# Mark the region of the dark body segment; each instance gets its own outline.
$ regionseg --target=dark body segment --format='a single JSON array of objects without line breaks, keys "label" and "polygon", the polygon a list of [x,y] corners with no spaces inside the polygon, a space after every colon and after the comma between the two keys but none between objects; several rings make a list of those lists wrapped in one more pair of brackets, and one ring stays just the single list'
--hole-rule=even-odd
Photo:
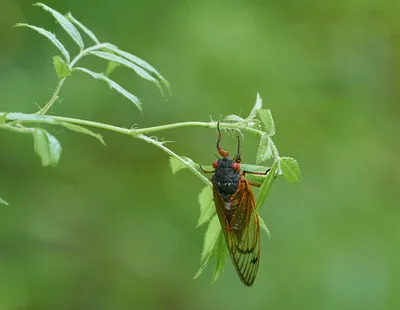
[{"label": "dark body segment", "polygon": [[239,171],[233,170],[232,165],[235,162],[228,157],[221,158],[217,161],[218,165],[216,169],[212,178],[213,182],[216,187],[217,191],[222,197],[225,202],[230,202],[231,196],[235,194],[239,186],[240,179],[240,175]]}]

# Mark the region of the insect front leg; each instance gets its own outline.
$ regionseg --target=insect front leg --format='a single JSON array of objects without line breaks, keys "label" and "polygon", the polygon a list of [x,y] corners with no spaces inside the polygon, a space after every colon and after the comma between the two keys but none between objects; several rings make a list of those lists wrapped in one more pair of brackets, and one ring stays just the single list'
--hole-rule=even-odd
[{"label": "insect front leg", "polygon": [[265,172],[258,172],[244,171],[243,169],[243,173],[245,174],[247,173],[257,175],[267,175],[267,173],[271,170],[270,168]]},{"label": "insect front leg", "polygon": [[216,171],[212,171],[204,170],[202,166],[202,165],[199,165],[200,168],[203,173],[213,173]]}]

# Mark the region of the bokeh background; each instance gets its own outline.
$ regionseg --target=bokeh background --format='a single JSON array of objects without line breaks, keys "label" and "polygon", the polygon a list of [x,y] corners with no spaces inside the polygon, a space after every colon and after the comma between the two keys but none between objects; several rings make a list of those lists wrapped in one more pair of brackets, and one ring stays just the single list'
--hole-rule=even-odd
[{"label": "bokeh background", "polygon": [[[107,1],[49,0],[45,3],[63,13],[71,11],[75,17],[95,32],[101,41],[108,41],[145,59],[157,68],[172,84],[173,97],[163,98],[154,86],[141,80],[128,70],[118,68],[112,77],[144,101],[144,116],[125,99],[100,82],[78,73],[67,81],[51,113],[99,121],[126,127],[136,124],[141,127],[191,120],[206,121],[233,113],[246,116],[253,106],[257,91],[264,98],[264,106],[272,110],[276,125],[275,141],[282,156],[292,156],[299,161],[304,179],[296,186],[278,178],[261,213],[271,231],[271,240],[262,234],[262,259],[256,284],[250,290],[241,284],[230,262],[218,282],[211,284],[212,267],[197,281],[191,280],[199,267],[204,227],[195,230],[199,209],[197,197],[204,184],[187,170],[172,176],[166,154],[146,143],[103,131],[107,148],[92,138],[58,128],[48,128],[63,144],[61,163],[55,168],[43,168],[34,152],[32,137],[5,131],[0,133],[0,195],[12,205],[0,207],[0,309],[39,310],[86,309],[275,309],[400,309],[400,270],[399,161],[400,2],[376,0],[300,1],[287,0],[151,1]],[[32,1],[0,0],[0,111],[34,112],[49,99],[57,82],[51,57],[58,52],[46,39],[28,29],[11,29],[16,22],[26,22],[52,30],[74,54],[77,46],[54,21],[50,14],[31,6]],[[176,142],[169,146],[177,153],[205,164],[214,162],[215,130],[189,128],[159,133],[159,137]],[[244,162],[254,163],[257,146],[255,137],[246,135],[243,144]],[[80,63],[96,71],[104,70],[104,62],[89,59]],[[224,146],[230,150],[234,147],[236,139],[225,137]]]}]

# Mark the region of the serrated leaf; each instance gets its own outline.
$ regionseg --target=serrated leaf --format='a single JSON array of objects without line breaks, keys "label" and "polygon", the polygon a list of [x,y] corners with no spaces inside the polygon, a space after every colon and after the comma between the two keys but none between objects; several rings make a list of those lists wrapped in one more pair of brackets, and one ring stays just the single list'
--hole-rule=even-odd
[{"label": "serrated leaf", "polygon": [[34,141],[34,149],[37,154],[40,158],[43,166],[56,166],[59,161],[61,153],[61,146],[58,140],[53,136],[43,129],[37,127],[33,133]]},{"label": "serrated leaf", "polygon": [[54,56],[53,59],[53,64],[59,79],[60,80],[66,77],[71,75],[71,71],[69,67],[65,62],[60,56]]},{"label": "serrated leaf", "polygon": [[214,257],[215,255],[215,263],[212,283],[216,282],[223,271],[226,263],[227,258],[229,254],[227,246],[225,241],[224,234],[220,233],[218,238],[217,245],[216,247]]},{"label": "serrated leaf", "polygon": [[201,255],[201,262],[204,262],[207,257],[211,254],[211,256],[214,252],[218,238],[218,237],[221,232],[221,228],[219,220],[217,215],[214,215],[214,216],[209,223],[207,230],[205,234],[203,249],[203,251]]},{"label": "serrated leaf", "polygon": [[195,165],[194,161],[187,157],[182,157],[181,155],[181,159],[184,160],[185,163],[175,157],[170,157],[170,166],[173,174],[177,173],[179,170],[183,169],[188,168],[188,165],[192,166]]},{"label": "serrated leaf", "polygon": [[121,57],[107,52],[99,51],[93,51],[89,53],[104,59],[118,63],[122,65],[135,71],[140,77],[153,83],[158,87],[162,95],[163,95],[163,90],[159,82],[145,70],[132,62],[125,59]]},{"label": "serrated leaf", "polygon": [[272,149],[269,136],[267,135],[269,134],[263,134],[260,139],[259,147],[257,152],[256,163],[259,164],[270,159],[273,155]]},{"label": "serrated leaf", "polygon": [[257,110],[260,110],[262,107],[262,99],[259,94],[260,93],[257,93],[256,100],[256,102],[247,119],[248,120],[250,120],[256,117],[257,114]]},{"label": "serrated leaf", "polygon": [[6,201],[0,197],[0,204],[2,204],[8,206],[9,206],[8,202]]},{"label": "serrated leaf", "polygon": [[270,232],[263,219],[259,216],[259,218],[260,228],[264,230],[268,235],[268,238],[270,238]]},{"label": "serrated leaf", "polygon": [[89,135],[95,138],[104,145],[106,145],[102,135],[95,133],[88,129],[84,127],[77,125],[65,122],[61,122],[60,125],[70,130],[88,135]]},{"label": "serrated leaf", "polygon": [[142,59],[134,55],[119,49],[118,47],[109,43],[104,43],[104,47],[121,56],[125,58],[146,70],[155,76],[169,91],[171,93],[170,83],[152,66],[148,63]]},{"label": "serrated leaf", "polygon": [[270,167],[262,165],[258,165],[246,164],[241,163],[240,166],[242,170],[252,172],[263,172],[267,171]]},{"label": "serrated leaf", "polygon": [[30,28],[36,31],[50,40],[61,52],[68,64],[70,61],[70,56],[68,52],[61,42],[58,40],[54,34],[42,28],[34,26],[29,24],[23,23],[19,23],[14,26],[16,27],[25,27]]},{"label": "serrated leaf", "polygon": [[258,212],[260,208],[265,201],[268,195],[272,185],[275,179],[276,172],[278,165],[276,161],[268,173],[259,191],[256,204],[256,211]]},{"label": "serrated leaf", "polygon": [[216,246],[220,235],[222,235],[221,226],[220,227],[218,216],[217,218],[216,214],[210,222],[206,232],[204,241],[203,250],[201,258],[201,267],[193,278],[196,279],[201,275],[204,269],[208,266],[212,259],[215,255]]},{"label": "serrated leaf", "polygon": [[196,227],[198,227],[210,221],[210,220],[215,213],[215,207],[213,199],[213,192],[211,187],[210,186],[206,186],[200,193],[198,198],[200,206],[200,216]]},{"label": "serrated leaf", "polygon": [[51,13],[61,26],[71,37],[78,45],[82,50],[84,47],[83,41],[78,30],[76,28],[66,17],[57,11],[51,8],[44,4],[39,2],[39,3],[34,4],[34,6],[38,6],[42,8],[46,11]]},{"label": "serrated leaf", "polygon": [[227,116],[224,119],[224,120],[230,122],[228,121],[237,122],[244,122],[244,119],[242,117],[232,114]]},{"label": "serrated leaf", "polygon": [[92,39],[96,44],[100,44],[100,42],[91,30],[90,30],[76,19],[74,18],[70,12],[68,12],[66,16],[68,19],[69,20],[76,25]]},{"label": "serrated leaf", "polygon": [[257,112],[259,118],[262,122],[266,131],[267,132],[269,136],[273,136],[275,134],[275,130],[274,119],[273,121],[272,115],[269,109],[263,110],[265,109],[258,109]]},{"label": "serrated leaf", "polygon": [[139,99],[135,96],[126,90],[124,88],[114,81],[110,79],[103,74],[94,72],[85,68],[79,67],[77,67],[72,70],[82,71],[90,75],[96,79],[106,82],[109,86],[111,88],[115,90],[131,101],[131,102],[135,104],[142,114],[142,105]]},{"label": "serrated leaf", "polygon": [[294,159],[290,157],[281,157],[280,160],[280,167],[283,174],[287,181],[291,183],[298,183],[301,177],[301,172],[297,161]]}]

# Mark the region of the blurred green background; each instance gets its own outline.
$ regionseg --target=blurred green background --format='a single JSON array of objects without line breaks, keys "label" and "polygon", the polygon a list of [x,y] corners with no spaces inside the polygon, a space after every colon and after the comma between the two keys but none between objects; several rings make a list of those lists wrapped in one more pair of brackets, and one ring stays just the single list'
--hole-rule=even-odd
[{"label": "blurred green background", "polygon": [[[220,280],[211,286],[212,267],[197,281],[191,280],[198,268],[205,228],[195,229],[199,210],[197,197],[204,184],[187,170],[172,176],[166,154],[148,144],[104,131],[107,148],[90,137],[53,127],[49,129],[63,144],[61,163],[55,168],[43,168],[34,152],[31,136],[1,131],[0,195],[12,205],[0,207],[0,309],[38,310],[57,309],[308,309],[400,309],[399,141],[400,7],[400,1],[362,0],[319,1],[315,0],[145,1],[60,1],[48,0],[46,4],[63,13],[71,11],[76,18],[93,30],[101,41],[108,41],[149,61],[172,83],[173,97],[163,99],[154,85],[141,80],[128,70],[119,68],[112,77],[144,101],[144,116],[126,99],[86,75],[78,73],[68,80],[52,113],[130,127],[134,124],[143,127],[189,120],[206,121],[233,113],[246,116],[254,104],[257,91],[264,98],[264,106],[272,110],[277,130],[275,141],[282,156],[292,156],[298,160],[304,177],[298,185],[291,185],[278,178],[261,213],[271,231],[271,240],[262,234],[261,263],[256,283],[251,289],[243,287],[229,261]],[[31,1],[0,0],[0,111],[33,113],[49,99],[57,82],[51,57],[58,52],[46,39],[28,29],[11,29],[16,22],[26,22],[52,30],[75,54],[77,47],[48,13],[31,6]],[[208,165],[214,161],[216,130],[190,128],[159,133],[159,137],[176,142],[169,146],[177,153]],[[255,163],[257,140],[247,134],[243,143],[243,158],[246,163]],[[97,71],[103,70],[102,62],[88,59],[82,63]],[[236,139],[225,137],[224,146],[232,151]]]}]

